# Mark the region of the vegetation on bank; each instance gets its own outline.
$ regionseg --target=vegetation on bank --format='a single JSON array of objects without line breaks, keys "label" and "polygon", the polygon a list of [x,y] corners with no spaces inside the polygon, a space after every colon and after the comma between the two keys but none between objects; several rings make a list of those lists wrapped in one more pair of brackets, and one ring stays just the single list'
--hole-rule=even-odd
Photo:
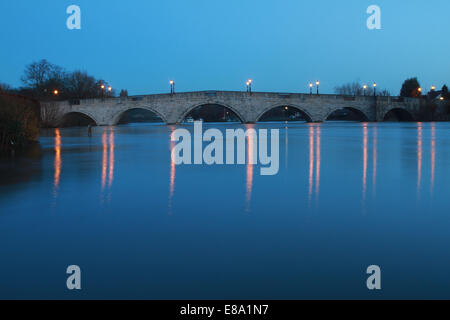
[{"label": "vegetation on bank", "polygon": [[15,151],[22,149],[33,141],[37,141],[39,134],[39,104],[33,101],[23,97],[5,94],[0,91],[0,154],[10,154]]}]

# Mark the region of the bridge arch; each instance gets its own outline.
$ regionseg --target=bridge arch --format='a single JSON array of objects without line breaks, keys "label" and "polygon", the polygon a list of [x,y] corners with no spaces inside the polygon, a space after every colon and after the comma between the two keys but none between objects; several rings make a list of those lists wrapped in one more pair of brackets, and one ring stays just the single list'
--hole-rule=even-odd
[{"label": "bridge arch", "polygon": [[410,122],[414,121],[414,117],[413,116],[410,112],[405,109],[396,107],[394,107],[385,112],[383,116],[383,121],[393,121],[406,122]]},{"label": "bridge arch", "polygon": [[256,122],[260,122],[263,117],[269,112],[276,109],[281,108],[290,108],[296,110],[302,114],[305,118],[307,123],[308,122],[313,122],[313,118],[308,111],[305,110],[305,108],[300,107],[296,105],[290,104],[277,104],[266,108],[261,112],[259,114],[256,119]]},{"label": "bridge arch", "polygon": [[100,125],[99,124],[99,123],[96,119],[91,113],[84,111],[72,111],[66,113],[62,115],[57,123],[57,125],[61,127],[78,126],[86,126],[90,124],[96,126]]},{"label": "bridge arch", "polygon": [[191,112],[197,108],[204,106],[213,105],[219,106],[224,108],[227,109],[232,112],[237,116],[241,123],[246,123],[245,119],[236,108],[230,106],[224,103],[213,101],[215,102],[210,102],[198,103],[189,107],[189,108],[185,110],[182,114],[177,120],[178,124],[182,122]]},{"label": "bridge arch", "polygon": [[324,119],[324,121],[326,121],[334,114],[342,110],[345,111],[349,111],[353,113],[355,117],[356,121],[365,122],[369,122],[370,118],[364,111],[359,108],[353,107],[338,107],[333,109],[329,112],[328,113]]},{"label": "bridge arch", "polygon": [[155,114],[159,117],[160,117],[163,122],[167,124],[168,123],[165,117],[159,112],[154,108],[149,106],[133,106],[126,108],[114,114],[112,118],[112,125],[117,125],[121,119],[124,115],[126,113],[133,110],[144,110],[149,111]]}]

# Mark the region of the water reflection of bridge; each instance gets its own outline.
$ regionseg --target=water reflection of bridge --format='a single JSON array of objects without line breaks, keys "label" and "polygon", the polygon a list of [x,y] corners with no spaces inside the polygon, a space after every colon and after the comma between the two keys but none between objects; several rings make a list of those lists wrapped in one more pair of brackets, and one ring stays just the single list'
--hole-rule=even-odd
[{"label": "water reflection of bridge", "polygon": [[[362,163],[361,176],[362,204],[366,205],[367,195],[371,189],[372,195],[376,197],[379,153],[379,129],[377,125],[361,123],[362,137],[361,147]],[[432,122],[429,126],[420,122],[416,124],[416,142],[415,160],[417,164],[417,192],[419,197],[423,191],[424,179],[423,167],[426,160],[430,164],[429,181],[430,193],[433,194],[435,182],[436,162],[436,124]],[[308,155],[306,167],[308,191],[307,197],[310,207],[313,200],[316,204],[319,198],[322,175],[321,169],[324,159],[322,152],[322,133],[324,129],[321,124],[309,124],[307,140]],[[112,186],[114,181],[115,167],[115,133],[114,128],[103,128],[101,134],[101,142],[100,185],[102,197],[104,203],[104,193],[107,192],[107,200],[110,200]],[[56,200],[63,180],[64,166],[64,141],[61,129],[55,129],[54,146],[54,165],[53,194]],[[254,165],[248,160],[245,169],[245,192],[246,210],[250,212],[254,182]],[[176,165],[170,160],[169,183],[169,212],[171,212],[172,200],[176,192],[175,188],[176,180]],[[253,136],[249,135],[247,139],[247,158],[252,159],[255,146],[252,140]],[[424,150],[424,139],[429,139],[431,148]],[[173,148],[173,142],[169,142]]]},{"label": "water reflection of bridge", "polygon": [[[102,155],[101,160],[101,166],[100,185],[102,197],[101,198],[101,202],[103,203],[105,199],[104,194],[107,190],[107,197],[108,203],[111,199],[111,195],[110,192],[114,181],[115,163],[115,135],[114,128],[110,127],[111,128],[103,128],[101,135],[101,151]],[[54,146],[54,168],[53,191],[53,195],[56,201],[60,189],[63,171],[63,158],[64,142],[60,129],[55,129]]]}]

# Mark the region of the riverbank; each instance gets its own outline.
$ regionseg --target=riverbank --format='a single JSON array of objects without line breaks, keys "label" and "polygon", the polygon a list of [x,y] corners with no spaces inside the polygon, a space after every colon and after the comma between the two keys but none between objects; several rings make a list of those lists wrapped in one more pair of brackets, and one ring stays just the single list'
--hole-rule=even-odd
[{"label": "riverbank", "polygon": [[2,93],[0,95],[0,155],[13,155],[18,151],[23,150],[31,144],[37,143],[39,137],[40,115],[40,107],[39,102],[21,96]]}]

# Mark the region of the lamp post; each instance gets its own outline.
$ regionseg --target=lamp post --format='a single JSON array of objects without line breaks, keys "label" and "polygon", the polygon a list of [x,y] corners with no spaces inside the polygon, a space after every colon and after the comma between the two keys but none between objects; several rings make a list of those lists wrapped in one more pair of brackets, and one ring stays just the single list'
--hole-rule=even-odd
[{"label": "lamp post", "polygon": [[100,87],[102,92],[102,100],[104,98],[105,94],[105,85],[102,83]]},{"label": "lamp post", "polygon": [[59,91],[55,89],[53,92],[54,95],[57,96],[59,95]]},{"label": "lamp post", "polygon": [[310,91],[310,95],[312,95],[313,85],[313,84],[311,81],[309,84]]},{"label": "lamp post", "polygon": [[316,83],[317,91],[317,95],[319,95],[319,89],[320,81],[317,80]]},{"label": "lamp post", "polygon": [[175,82],[172,80],[169,81],[170,87],[170,92],[171,94],[175,94]]},{"label": "lamp post", "polygon": [[364,84],[363,87],[363,95],[366,96],[367,85]]},{"label": "lamp post", "polygon": [[418,92],[418,96],[421,96],[422,90],[422,89],[420,86],[417,90]]},{"label": "lamp post", "polygon": [[253,80],[251,79],[250,79],[246,82],[247,88],[247,92],[252,93],[252,84]]},{"label": "lamp post", "polygon": [[374,97],[376,97],[376,93],[377,83],[373,83],[374,93]]},{"label": "lamp post", "polygon": [[431,87],[432,92],[433,90],[434,92],[436,88],[433,84]]}]

